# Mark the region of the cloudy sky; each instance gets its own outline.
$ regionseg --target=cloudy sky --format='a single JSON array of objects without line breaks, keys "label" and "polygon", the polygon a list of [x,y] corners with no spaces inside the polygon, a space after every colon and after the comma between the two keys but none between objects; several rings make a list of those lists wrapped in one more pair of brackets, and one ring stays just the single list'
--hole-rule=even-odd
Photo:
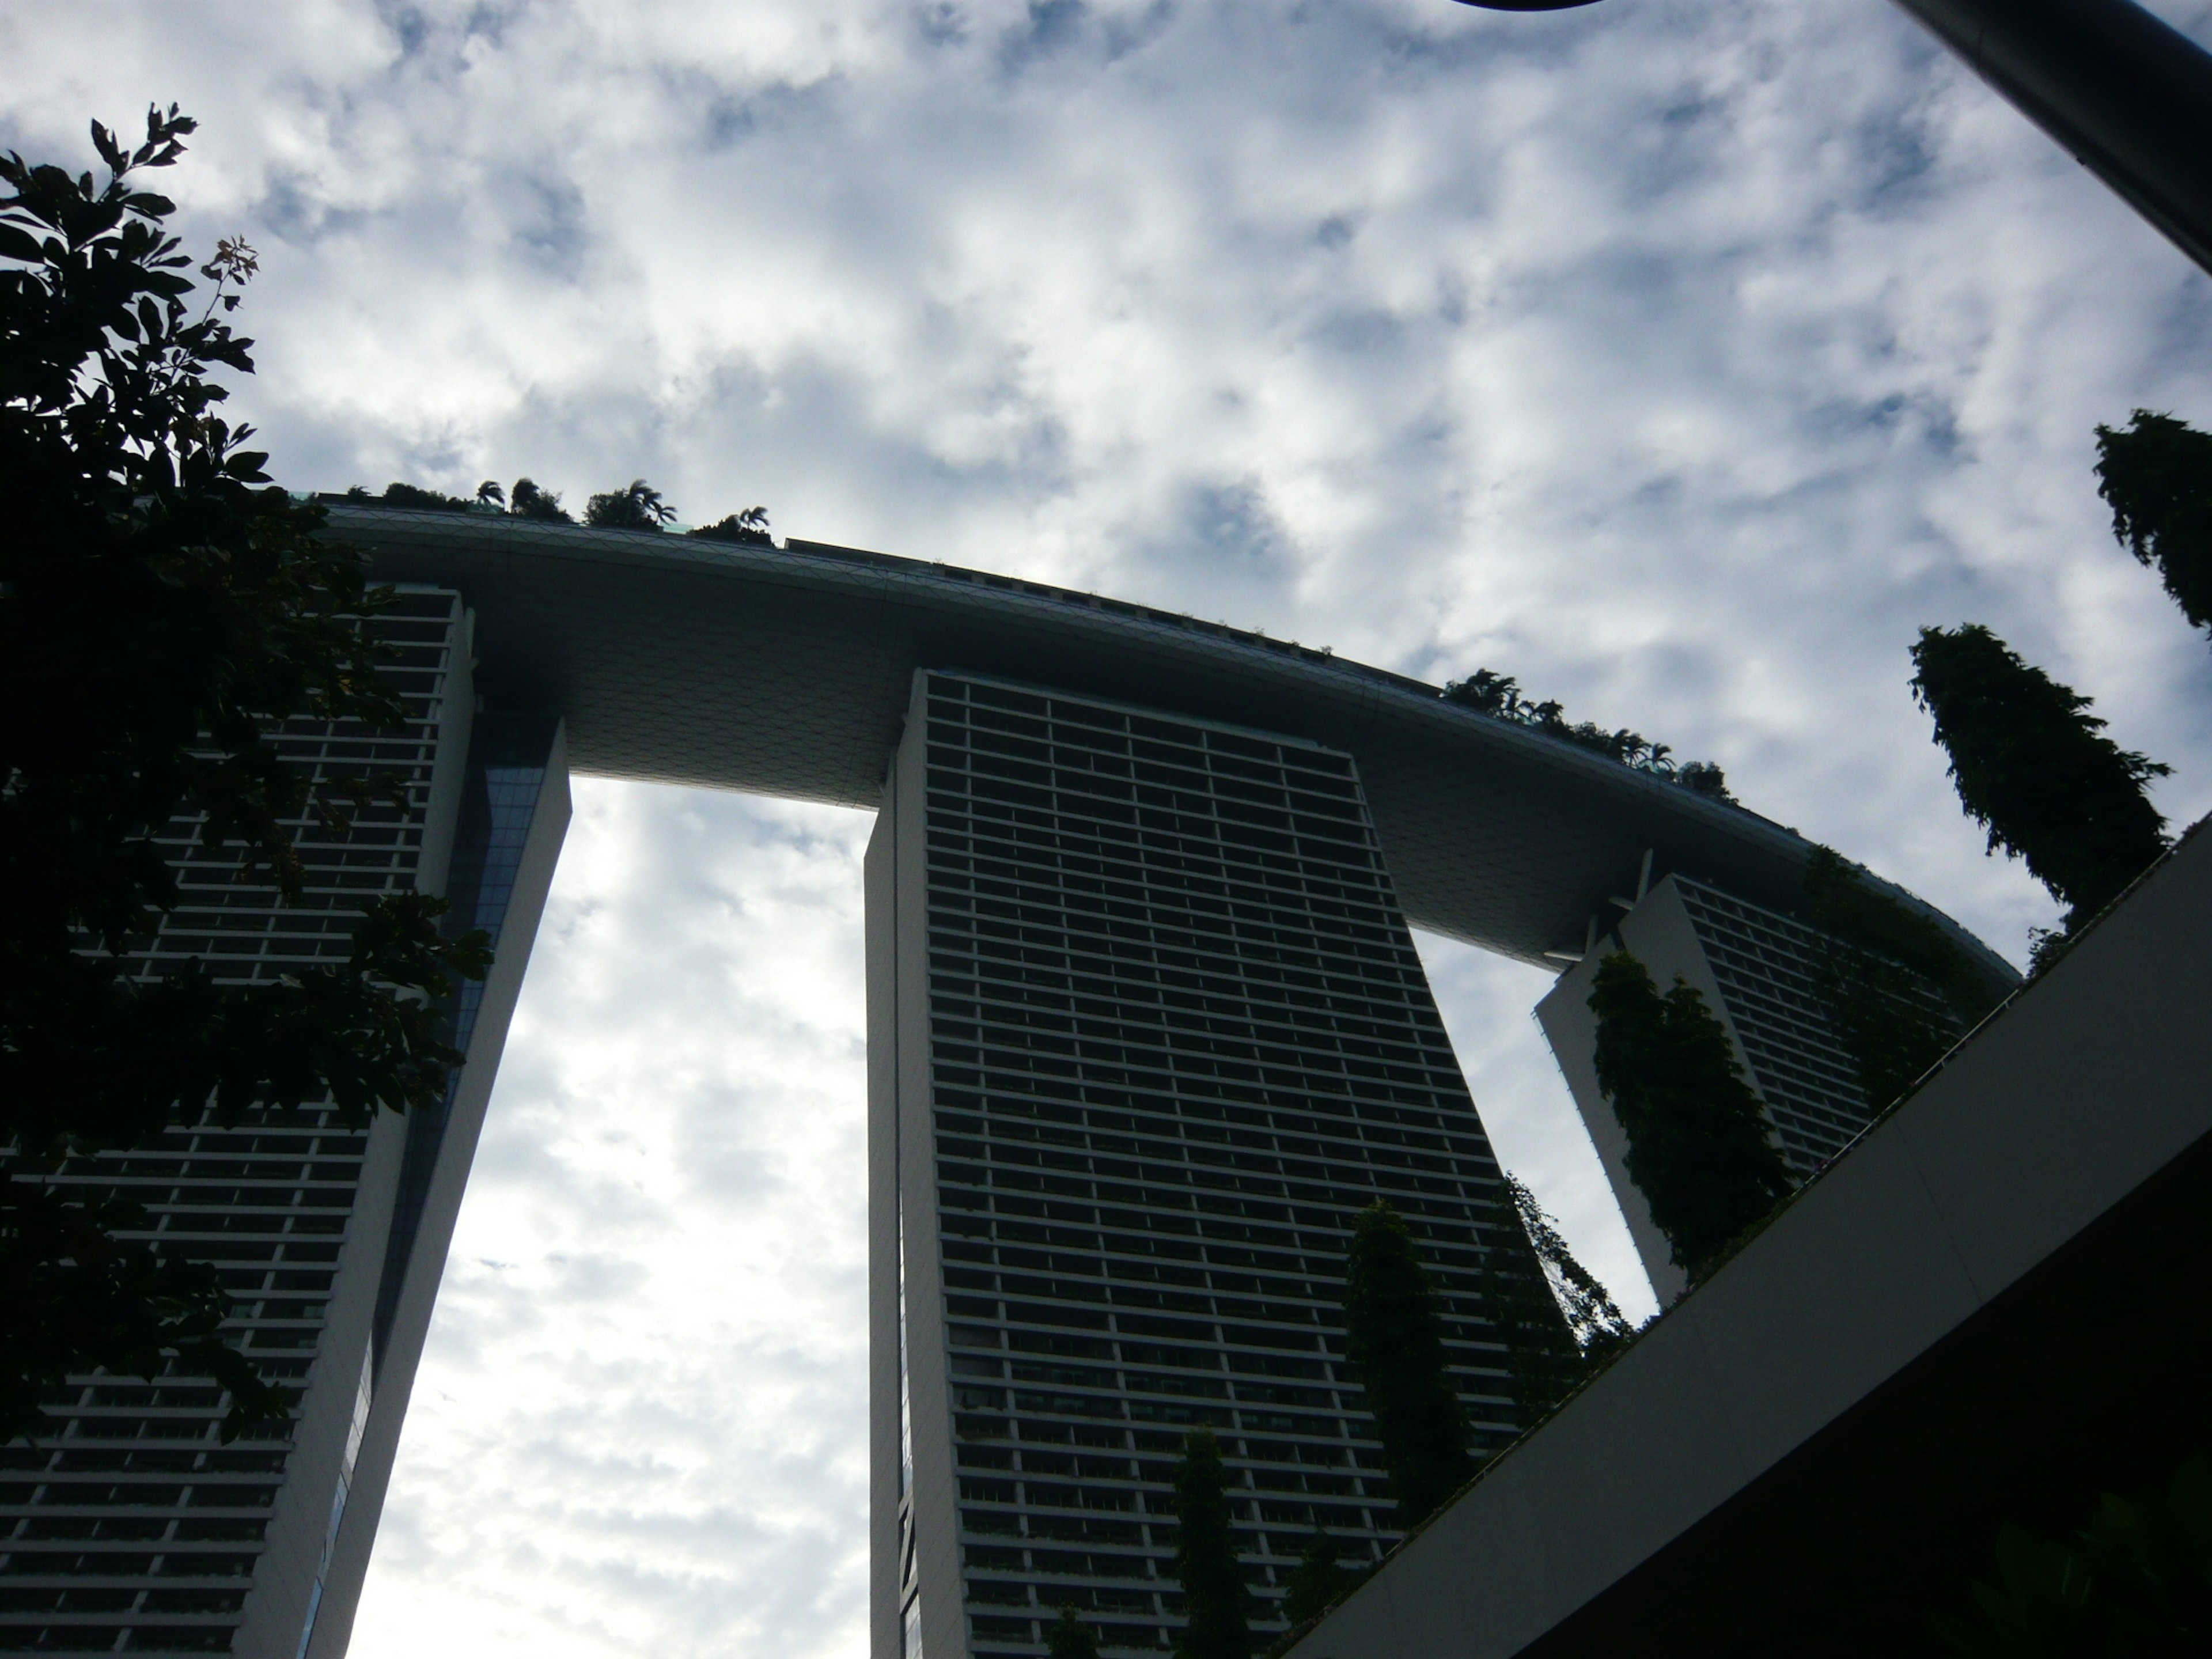
[{"label": "cloudy sky", "polygon": [[[88,164],[83,123],[177,100],[204,125],[173,185],[195,247],[242,231],[264,261],[246,313],[262,368],[239,392],[293,488],[534,477],[571,499],[645,476],[693,522],[763,502],[778,531],[1089,587],[1287,635],[1436,681],[1487,665],[1589,716],[1720,761],[1746,801],[1930,896],[2016,959],[2054,907],[1964,823],[1905,684],[1917,625],[1980,619],[2098,702],[2120,740],[2176,764],[2158,799],[2178,823],[2212,811],[2212,656],[2111,538],[2090,475],[2094,426],[2147,404],[2212,425],[2212,286],[1882,0],[1624,0],[1555,16],[1490,15],[1435,0],[741,0],[723,3],[137,4],[0,3],[0,145]],[[618,1659],[676,1653],[858,1659],[864,1649],[860,813],[585,781],[447,1277],[355,1643],[362,1659]],[[1627,1302],[1649,1300],[1528,1012],[1545,976],[1430,940],[1429,963],[1492,1134]],[[2212,3],[2157,0],[2162,15],[2212,43]]]}]

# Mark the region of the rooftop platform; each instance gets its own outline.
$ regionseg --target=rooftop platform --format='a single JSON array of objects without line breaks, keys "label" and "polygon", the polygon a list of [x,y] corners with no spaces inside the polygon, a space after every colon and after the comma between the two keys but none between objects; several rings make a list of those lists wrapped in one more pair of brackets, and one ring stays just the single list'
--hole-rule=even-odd
[{"label": "rooftop platform", "polygon": [[[477,611],[478,685],[500,706],[565,715],[573,766],[587,774],[724,787],[873,809],[917,666],[966,669],[1306,738],[1356,757],[1402,905],[1415,925],[1554,969],[1545,951],[1582,948],[1587,920],[1634,885],[1647,849],[1657,872],[1684,872],[1778,908],[1794,905],[1810,844],[1790,830],[1564,742],[1441,701],[1437,688],[1303,646],[1139,605],[967,569],[794,540],[783,548],[549,525],[495,514],[332,507],[331,533],[368,549],[378,577],[456,586]],[[1996,975],[2012,970],[1960,929]]]}]

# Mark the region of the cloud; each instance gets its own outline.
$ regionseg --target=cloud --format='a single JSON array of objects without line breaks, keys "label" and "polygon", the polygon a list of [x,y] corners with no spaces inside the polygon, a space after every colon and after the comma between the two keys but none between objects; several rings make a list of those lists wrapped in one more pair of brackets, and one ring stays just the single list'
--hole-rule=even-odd
[{"label": "cloud", "polygon": [[[695,522],[763,501],[780,531],[1073,584],[1252,626],[1438,681],[1486,665],[1589,717],[1721,762],[1747,801],[1928,894],[2014,957],[2056,907],[1963,820],[1905,683],[1915,629],[1975,618],[2097,701],[2122,743],[2176,763],[2157,798],[2177,822],[2212,810],[2212,655],[2112,539],[2090,477],[2093,426],[2146,404],[2211,424],[2212,284],[1891,7],[1653,0],[1516,17],[1425,0],[740,0],[708,9],[588,0],[137,7],[88,3],[0,14],[0,144],[79,156],[84,118],[176,98],[206,123],[174,185],[195,246],[242,229],[264,254],[246,312],[263,370],[238,393],[296,488],[534,477],[571,499],[647,476]],[[518,1021],[411,1419],[357,1650],[618,1656],[674,1650],[858,1653],[861,1632],[859,815],[590,784]],[[1603,1272],[1634,1282],[1626,1242],[1526,1012],[1542,984],[1528,970],[1423,941],[1456,1043],[1498,1142]],[[2212,41],[2212,6],[2159,0],[2160,15]]]},{"label": "cloud", "polygon": [[867,825],[863,814],[586,781],[508,1050],[457,1237],[413,1404],[355,1646],[357,1652],[615,1654],[668,1650],[851,1653],[865,1642],[865,1199],[858,858]]}]

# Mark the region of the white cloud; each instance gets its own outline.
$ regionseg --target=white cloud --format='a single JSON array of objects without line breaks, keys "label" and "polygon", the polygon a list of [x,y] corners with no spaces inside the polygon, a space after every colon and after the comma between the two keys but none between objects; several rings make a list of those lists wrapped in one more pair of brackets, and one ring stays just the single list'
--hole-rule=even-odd
[{"label": "white cloud", "polygon": [[[93,3],[0,13],[0,143],[79,155],[83,118],[177,98],[207,124],[175,184],[197,244],[241,228],[264,254],[248,311],[264,372],[240,392],[295,486],[535,477],[577,498],[646,475],[694,520],[765,501],[781,531],[1078,584],[1252,625],[1438,680],[1486,663],[1586,715],[1721,760],[1749,803],[1905,880],[2015,956],[2054,907],[1962,819],[1905,682],[1916,627],[1978,618],[2099,702],[2120,740],[2176,763],[2158,798],[2179,821],[2212,809],[2212,654],[2111,538],[2089,476],[2092,427],[2145,404],[2211,424],[2212,285],[1891,7],[1632,0],[1556,15],[1496,15],[1431,0],[816,0],[674,8],[572,1],[148,7]],[[363,1619],[361,1653],[625,1655],[677,1648],[860,1650],[858,818],[658,791],[592,787],[562,872],[434,1339]],[[1540,980],[1425,940],[1458,1046],[1502,1147],[1607,1272],[1633,1271],[1527,1011]],[[2162,15],[2212,40],[2212,6],[2160,0]]]}]

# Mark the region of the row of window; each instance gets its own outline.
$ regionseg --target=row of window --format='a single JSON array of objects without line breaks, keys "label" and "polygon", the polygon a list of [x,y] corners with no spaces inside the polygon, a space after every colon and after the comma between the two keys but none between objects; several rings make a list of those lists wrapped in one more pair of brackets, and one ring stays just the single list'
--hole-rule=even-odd
[{"label": "row of window", "polygon": [[1243,765],[1246,775],[1266,775],[1266,769],[1285,766],[1349,787],[1353,771],[1346,757],[1317,746],[1228,732],[1214,726],[1181,723],[1087,702],[1052,698],[948,675],[933,674],[927,705],[933,722],[1071,742],[1096,741],[1122,735],[1146,747],[1140,751],[1149,757],[1193,766],[1215,766],[1230,772]]},{"label": "row of window", "polygon": [[1307,1036],[1324,1033],[1447,1049],[1441,1024],[1395,973],[1377,986],[1356,976],[1341,995],[1297,988],[1273,976],[1255,980],[1220,974],[1215,985],[1196,988],[1163,982],[1157,973],[1139,978],[1118,972],[1096,978],[1072,973],[1057,984],[1034,972],[994,975],[960,985],[949,968],[932,978],[934,994],[978,1000],[994,1019],[1064,1030],[1075,1029],[1076,1020],[1151,1027],[1170,1023],[1218,1035],[1257,1039],[1262,1032],[1280,1030]]},{"label": "row of window", "polygon": [[1262,964],[1314,975],[1319,985],[1352,989],[1365,981],[1402,983],[1405,972],[1420,970],[1410,941],[1331,943],[1326,949],[1301,939],[1222,939],[1211,934],[1162,939],[1157,929],[1120,933],[1078,927],[1047,915],[1018,921],[968,915],[951,908],[934,906],[929,913],[933,955],[939,950],[1049,965],[1067,971],[1113,975],[1125,968],[1167,969],[1183,974],[1230,977]]},{"label": "row of window", "polygon": [[1413,1117],[1394,1108],[1382,1108],[1384,1117],[1294,1111],[1197,1113],[1174,1110],[1175,1102],[1157,1100],[1133,1112],[1038,1101],[963,1097],[945,1102],[935,1116],[939,1133],[977,1137],[973,1146],[942,1151],[993,1162],[1089,1173],[1101,1168],[1096,1159],[1146,1158],[1176,1165],[1224,1163],[1233,1153],[1327,1160],[1334,1172],[1347,1160],[1385,1163],[1395,1168],[1488,1176],[1496,1167],[1469,1108],[1456,1116]]},{"label": "row of window", "polygon": [[1202,778],[1174,781],[1115,779],[1089,769],[1073,769],[986,755],[960,757],[933,744],[926,778],[932,809],[994,816],[994,806],[1048,810],[1059,818],[1078,817],[1099,838],[1124,844],[1164,844],[1188,853],[1184,837],[1205,850],[1253,848],[1339,860],[1370,844],[1358,818],[1332,804],[1284,792],[1257,799],[1255,792],[1209,788]]},{"label": "row of window", "polygon": [[1062,749],[1110,759],[1127,759],[1179,772],[1281,788],[1286,775],[1314,791],[1348,798],[1356,789],[1346,757],[1322,750],[1247,741],[1218,731],[1154,722],[1152,731],[1140,732],[1127,723],[1131,717],[1067,703],[1049,711],[1005,711],[939,695],[928,700],[932,738],[1023,756]]},{"label": "row of window", "polygon": [[936,720],[930,730],[925,757],[933,772],[970,769],[1015,777],[1066,781],[1109,797],[1142,790],[1149,798],[1286,805],[1304,813],[1357,823],[1361,818],[1357,794],[1346,779],[1186,750],[1178,755],[1122,740],[1088,741],[1054,731],[1024,735]]},{"label": "row of window", "polygon": [[1333,957],[1253,947],[1233,952],[1164,952],[1154,947],[1100,948],[1048,929],[1040,939],[1024,940],[958,921],[933,920],[931,977],[963,975],[1072,994],[1150,1001],[1248,1018],[1247,1009],[1273,1004],[1296,1008],[1292,996],[1300,992],[1374,1006],[1376,1018],[1395,1019],[1400,1008],[1422,1009],[1431,1006],[1418,957],[1411,951],[1377,951],[1340,960]]},{"label": "row of window", "polygon": [[1088,874],[1127,872],[1128,878],[1165,893],[1226,891],[1231,883],[1364,903],[1391,890],[1379,859],[1347,843],[1331,842],[1304,849],[1257,846],[1224,847],[1219,840],[1157,833],[1130,835],[1123,827],[1055,812],[1011,811],[1001,805],[963,797],[932,804],[927,845],[932,869],[963,869],[960,858],[972,859],[977,872],[1018,871],[1029,877],[1060,868]]},{"label": "row of window", "polygon": [[930,884],[932,913],[949,917],[964,915],[1029,927],[1056,927],[1084,939],[1115,939],[1185,951],[1228,949],[1233,953],[1249,944],[1335,955],[1359,944],[1395,949],[1402,943],[1398,931],[1382,923],[1278,908],[1249,907],[1257,914],[1237,914],[1224,906],[1221,915],[1164,906],[1140,906],[1046,889],[1006,898],[975,892],[957,879]]},{"label": "row of window", "polygon": [[1101,859],[1089,870],[1079,867],[1086,861],[1062,855],[1043,867],[932,852],[928,860],[928,879],[933,890],[1000,900],[1083,903],[1115,915],[1194,917],[1214,921],[1266,921],[1279,916],[1310,917],[1390,928],[1397,921],[1380,884],[1369,882],[1343,891],[1317,891],[1310,880],[1292,887],[1233,878],[1201,883],[1179,872],[1172,882],[1146,881],[1141,866]]},{"label": "row of window", "polygon": [[932,880],[971,878],[1016,888],[1060,884],[1158,904],[1180,904],[1194,909],[1206,902],[1235,901],[1360,915],[1390,908],[1389,882],[1374,863],[1317,862],[1301,867],[1276,857],[1230,861],[1129,854],[1121,845],[1091,844],[1077,828],[1068,834],[1016,833],[1002,840],[996,825],[957,830],[939,823],[928,832],[927,861]]}]

